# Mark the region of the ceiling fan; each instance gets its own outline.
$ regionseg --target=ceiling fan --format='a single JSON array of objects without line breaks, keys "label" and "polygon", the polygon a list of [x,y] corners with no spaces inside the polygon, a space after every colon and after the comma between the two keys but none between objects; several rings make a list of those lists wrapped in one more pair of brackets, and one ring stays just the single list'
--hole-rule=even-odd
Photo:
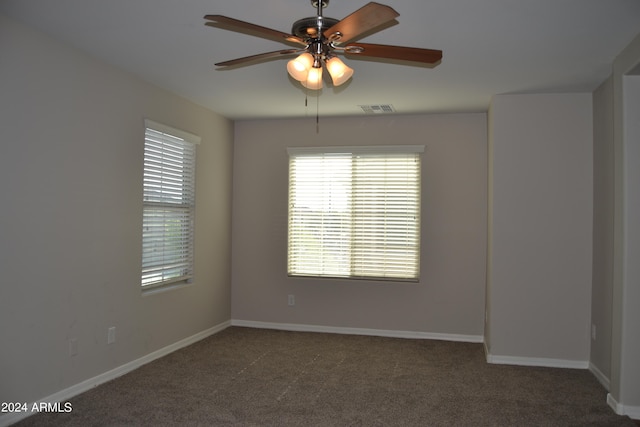
[{"label": "ceiling fan", "polygon": [[341,54],[372,58],[399,60],[428,64],[436,64],[442,59],[442,51],[430,49],[352,42],[356,38],[370,32],[379,30],[381,26],[394,20],[399,14],[391,7],[374,2],[369,3],[341,20],[323,16],[323,8],[329,4],[329,0],[311,0],[311,5],[317,9],[317,16],[300,19],[294,23],[290,34],[220,15],[205,15],[206,25],[249,34],[260,37],[301,46],[295,49],[286,49],[254,55],[214,64],[221,67],[244,65],[254,61],[288,55],[299,54],[296,58],[289,61],[287,67],[289,74],[307,88],[317,90],[322,88],[322,76],[323,64],[330,75],[335,86],[339,86],[350,79],[354,71],[343,63],[336,54]]}]

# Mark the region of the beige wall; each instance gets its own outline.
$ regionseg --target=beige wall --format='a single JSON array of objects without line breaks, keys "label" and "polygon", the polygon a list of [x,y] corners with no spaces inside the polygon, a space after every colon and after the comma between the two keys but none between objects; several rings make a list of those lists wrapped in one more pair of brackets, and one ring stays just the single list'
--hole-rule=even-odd
[{"label": "beige wall", "polygon": [[640,109],[640,36],[637,36],[616,58],[613,65],[613,137],[615,158],[614,245],[614,264],[612,318],[611,371],[611,382],[609,402],[618,412],[628,414],[640,420],[640,367],[637,362],[640,358],[640,341],[638,331],[640,323],[640,268],[637,260],[640,255],[640,229],[639,225],[640,212],[639,189],[640,152],[639,148],[640,134],[639,124]]},{"label": "beige wall", "polygon": [[[361,328],[382,331],[416,332],[481,338],[483,334],[486,253],[487,135],[485,114],[438,115],[341,118],[320,118],[320,131],[316,134],[315,119],[236,122],[235,126],[232,277],[232,315],[234,321],[242,321],[341,328]],[[327,279],[320,280],[286,277],[288,156],[286,150],[288,146],[355,145],[382,145],[386,144],[424,144],[423,172],[421,281],[417,283],[354,281]],[[296,303],[292,308],[287,305],[288,294],[295,295]]]},{"label": "beige wall", "polygon": [[586,367],[589,359],[589,333],[591,286],[593,185],[592,180],[592,94],[551,94],[547,95],[498,95],[493,98],[491,108],[491,136],[489,155],[492,163],[490,199],[490,262],[488,282],[488,348],[490,359],[497,362]]},{"label": "beige wall", "polygon": [[[233,128],[231,122],[207,110],[107,66],[0,16],[0,344],[0,402],[30,402],[41,399],[230,320],[230,201]],[[142,297],[140,287],[143,143],[145,117],[202,136],[197,152],[196,266],[194,284],[182,289]],[[107,327],[116,326],[116,343],[107,346]],[[69,357],[68,339],[77,338],[78,355]]]},{"label": "beige wall", "polygon": [[612,301],[614,256],[613,246],[614,242],[614,171],[613,118],[613,82],[610,77],[594,93],[593,103],[594,117],[594,207],[592,285],[591,320],[593,330],[591,339],[590,362],[602,383],[608,388],[611,372]]}]

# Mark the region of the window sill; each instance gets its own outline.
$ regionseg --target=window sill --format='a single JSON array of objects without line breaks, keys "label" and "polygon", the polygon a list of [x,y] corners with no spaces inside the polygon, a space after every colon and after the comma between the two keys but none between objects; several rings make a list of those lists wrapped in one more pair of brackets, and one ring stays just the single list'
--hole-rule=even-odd
[{"label": "window sill", "polygon": [[183,282],[178,282],[167,284],[162,285],[150,286],[142,288],[142,296],[144,297],[166,292],[193,286],[193,281],[181,281]]}]

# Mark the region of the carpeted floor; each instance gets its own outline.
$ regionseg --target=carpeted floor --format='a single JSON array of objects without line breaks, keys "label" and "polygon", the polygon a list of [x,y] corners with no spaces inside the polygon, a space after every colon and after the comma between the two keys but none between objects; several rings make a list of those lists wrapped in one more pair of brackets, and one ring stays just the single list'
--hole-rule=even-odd
[{"label": "carpeted floor", "polygon": [[21,421],[18,426],[171,426],[175,425],[238,426],[622,426],[636,427],[628,417],[617,416],[606,404],[606,392],[590,372],[583,370],[487,365],[482,344],[313,333],[291,332],[232,327],[204,340],[144,366],[135,371],[71,399],[73,411],[66,414],[42,413]]}]

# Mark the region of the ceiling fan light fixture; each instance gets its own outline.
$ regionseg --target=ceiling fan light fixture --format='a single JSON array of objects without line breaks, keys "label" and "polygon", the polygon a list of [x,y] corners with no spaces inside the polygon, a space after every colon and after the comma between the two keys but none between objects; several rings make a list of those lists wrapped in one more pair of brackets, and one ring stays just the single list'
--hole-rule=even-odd
[{"label": "ceiling fan light fixture", "polygon": [[334,56],[325,62],[327,70],[329,73],[335,86],[339,86],[341,85],[351,78],[354,73],[353,69],[349,67],[340,60],[340,58]]},{"label": "ceiling fan light fixture", "polygon": [[288,62],[287,66],[287,70],[291,77],[298,81],[302,82],[307,80],[309,72],[312,69],[314,61],[314,57],[310,53],[306,52],[294,59]]},{"label": "ceiling fan light fixture", "polygon": [[313,90],[320,90],[322,87],[322,67],[317,68],[311,68],[308,73],[307,79],[301,82],[302,85],[307,88]]}]

